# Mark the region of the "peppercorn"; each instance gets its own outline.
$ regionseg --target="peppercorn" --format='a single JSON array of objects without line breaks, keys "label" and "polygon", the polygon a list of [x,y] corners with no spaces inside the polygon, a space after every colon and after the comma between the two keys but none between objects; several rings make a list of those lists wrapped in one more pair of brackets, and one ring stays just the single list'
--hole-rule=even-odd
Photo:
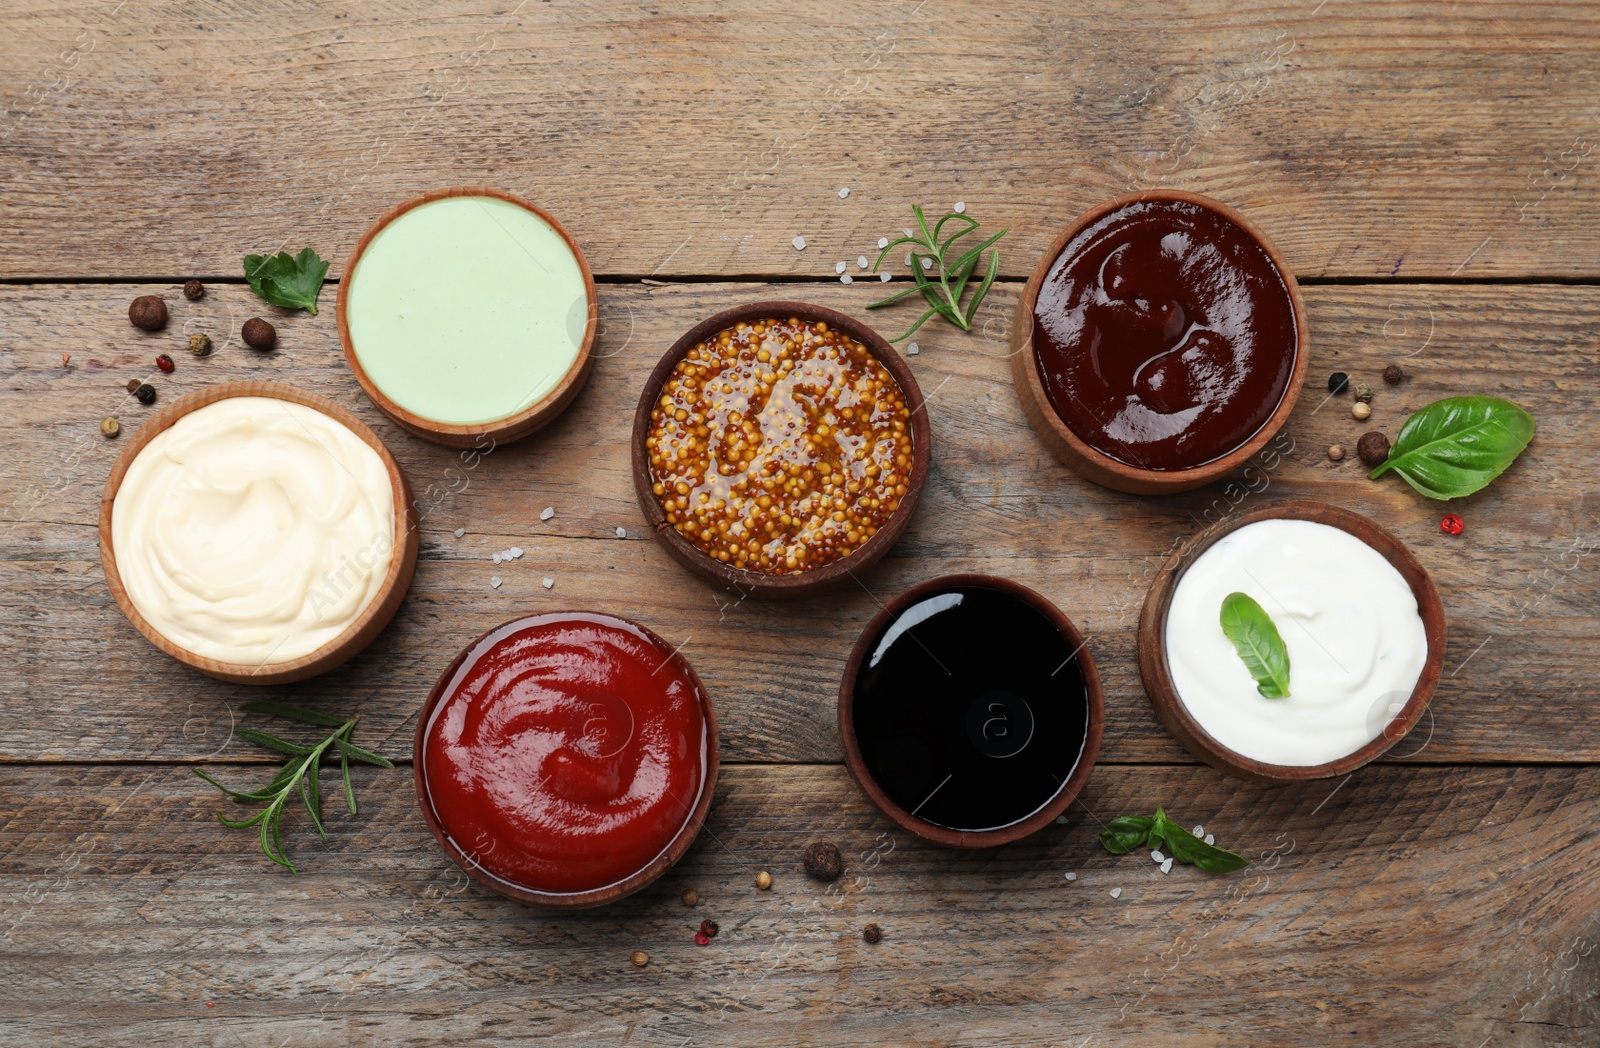
[{"label": "peppercorn", "polygon": [[701,921],[700,929],[700,933],[710,937],[715,937],[718,933],[720,929],[716,921],[709,919]]},{"label": "peppercorn", "polygon": [[843,873],[843,861],[837,846],[830,842],[816,841],[808,845],[803,852],[803,866],[806,873],[813,878],[824,881],[834,881]]},{"label": "peppercorn", "polygon": [[129,394],[135,394],[142,383],[142,380],[135,378],[128,380],[125,385]]},{"label": "peppercorn", "polygon": [[1390,450],[1390,441],[1384,434],[1378,431],[1369,431],[1358,440],[1357,453],[1361,461],[1368,467],[1376,467],[1386,460]]},{"label": "peppercorn", "polygon": [[1347,374],[1342,372],[1337,372],[1330,375],[1328,382],[1328,388],[1330,393],[1337,394],[1345,392],[1348,388],[1349,383]]},{"label": "peppercorn", "polygon": [[757,887],[761,890],[768,890],[771,888],[773,881],[771,874],[766,871],[760,871],[757,875],[755,881]]},{"label": "peppercorn", "polygon": [[183,285],[183,293],[188,300],[195,301],[202,299],[205,295],[205,286],[198,280],[190,280]]},{"label": "peppercorn", "polygon": [[631,955],[631,962],[637,967],[644,967],[648,965],[650,959],[648,953],[642,950],[635,950]]},{"label": "peppercorn", "polygon": [[69,353],[63,353],[61,356],[61,366],[64,368],[70,368],[71,354]]},{"label": "peppercorn", "polygon": [[702,931],[697,931],[692,938],[697,946],[705,946],[709,944],[711,937]]},{"label": "peppercorn", "polygon": [[1342,445],[1336,444],[1331,446],[1327,450],[1327,456],[1330,461],[1337,462],[1341,461],[1345,456],[1345,449]]},{"label": "peppercorn", "polygon": [[100,430],[103,436],[109,439],[116,438],[120,433],[120,424],[114,417],[105,417],[100,424]]},{"label": "peppercorn", "polygon": [[1370,403],[1374,395],[1373,387],[1369,384],[1365,383],[1356,384],[1354,396],[1358,402]]},{"label": "peppercorn", "polygon": [[175,369],[175,365],[171,357],[166,354],[159,354],[156,358],[156,363],[160,371],[164,373],[172,373]]},{"label": "peppercorn", "polygon": [[1383,369],[1382,376],[1383,380],[1386,384],[1393,385],[1398,385],[1404,380],[1405,374],[1401,367],[1396,364],[1390,364]]},{"label": "peppercorn", "polygon": [[262,352],[272,351],[276,344],[276,331],[272,324],[261,318],[255,317],[245,322],[241,331],[243,339],[250,348]]},{"label": "peppercorn", "polygon": [[148,383],[144,383],[137,386],[133,393],[141,404],[145,405],[149,405],[155,402],[157,395],[155,388]]},{"label": "peppercorn", "polygon": [[881,941],[883,937],[882,929],[875,923],[869,923],[864,928],[862,933],[864,941],[870,944],[875,944]]},{"label": "peppercorn", "polygon": [[213,349],[213,343],[209,336],[202,333],[194,333],[189,336],[189,348],[191,353],[198,357],[204,357],[210,355]]},{"label": "peppercorn", "polygon": [[129,319],[134,326],[146,331],[154,332],[163,329],[168,321],[168,312],[164,300],[157,295],[137,296],[130,305],[128,313]]},{"label": "peppercorn", "polygon": [[700,897],[698,891],[693,888],[688,888],[683,891],[681,898],[684,905],[692,907],[698,904]]},{"label": "peppercorn", "polygon": [[1369,403],[1358,401],[1352,405],[1351,413],[1353,418],[1357,420],[1365,420],[1371,416],[1371,409]]},{"label": "peppercorn", "polygon": [[1440,529],[1443,533],[1451,535],[1460,535],[1464,529],[1464,521],[1458,514],[1450,513],[1441,517]]}]

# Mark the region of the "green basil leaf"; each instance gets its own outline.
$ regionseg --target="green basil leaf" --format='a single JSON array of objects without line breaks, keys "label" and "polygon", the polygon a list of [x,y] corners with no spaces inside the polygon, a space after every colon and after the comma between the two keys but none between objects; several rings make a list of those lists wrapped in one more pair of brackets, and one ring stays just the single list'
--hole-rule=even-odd
[{"label": "green basil leaf", "polygon": [[1207,873],[1220,874],[1236,871],[1249,865],[1249,861],[1231,851],[1205,843],[1202,839],[1194,837],[1190,831],[1168,819],[1162,819],[1159,827],[1166,842],[1168,852],[1180,862],[1193,865]]},{"label": "green basil leaf", "polygon": [[1259,693],[1266,698],[1283,698],[1289,696],[1290,668],[1287,649],[1272,619],[1259,603],[1243,592],[1233,592],[1223,599],[1220,618],[1222,628],[1256,682]]},{"label": "green basil leaf", "polygon": [[1440,500],[1462,497],[1482,489],[1509,467],[1535,435],[1536,424],[1529,412],[1506,400],[1488,396],[1465,396],[1436,401],[1412,415],[1404,424],[1386,460],[1368,474],[1371,479],[1393,470],[1424,496]]},{"label": "green basil leaf", "polygon": [[1125,854],[1144,845],[1156,820],[1150,817],[1138,816],[1122,816],[1107,824],[1100,834],[1100,842],[1112,854]]},{"label": "green basil leaf", "polygon": [[305,248],[295,257],[282,250],[276,256],[248,255],[244,257],[245,276],[255,292],[271,304],[290,309],[303,308],[315,316],[317,298],[330,264],[309,248]]}]

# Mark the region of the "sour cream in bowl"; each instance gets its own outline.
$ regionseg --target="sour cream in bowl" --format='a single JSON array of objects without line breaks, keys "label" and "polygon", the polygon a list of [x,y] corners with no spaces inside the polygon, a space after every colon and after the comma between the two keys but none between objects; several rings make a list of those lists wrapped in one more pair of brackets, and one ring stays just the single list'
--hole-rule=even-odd
[{"label": "sour cream in bowl", "polygon": [[[1443,607],[1429,575],[1404,544],[1364,516],[1326,504],[1300,500],[1243,514],[1195,536],[1171,558],[1147,597],[1140,629],[1140,672],[1158,717],[1190,752],[1219,768],[1258,781],[1287,782],[1347,774],[1394,746],[1417,723],[1437,682],[1444,643]],[[1222,623],[1222,605],[1234,593],[1243,593],[1270,619],[1287,660],[1286,695],[1261,682]]]}]

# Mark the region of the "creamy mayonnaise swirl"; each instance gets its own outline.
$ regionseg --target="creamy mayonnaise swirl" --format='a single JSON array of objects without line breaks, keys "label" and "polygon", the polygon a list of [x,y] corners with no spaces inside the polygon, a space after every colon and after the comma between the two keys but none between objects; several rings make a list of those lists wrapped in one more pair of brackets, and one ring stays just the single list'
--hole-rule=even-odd
[{"label": "creamy mayonnaise swirl", "polygon": [[377,596],[395,551],[394,492],[383,459],[347,427],[315,409],[275,398],[234,396],[188,413],[139,451],[124,477],[112,507],[112,535],[117,568],[130,600],[152,628],[191,653],[230,663],[256,665],[284,663],[308,654],[337,637]]},{"label": "creamy mayonnaise swirl", "polygon": [[[1190,565],[1176,586],[1164,625],[1168,666],[1181,703],[1212,738],[1245,757],[1280,766],[1315,766],[1349,755],[1380,735],[1410,697],[1427,659],[1428,643],[1415,595],[1403,576],[1377,550],[1340,528],[1306,520],[1270,519],[1246,525],[1217,540]],[[1219,621],[1223,599],[1236,590],[1250,595],[1272,617],[1290,657],[1290,695],[1280,699],[1264,698]]]}]

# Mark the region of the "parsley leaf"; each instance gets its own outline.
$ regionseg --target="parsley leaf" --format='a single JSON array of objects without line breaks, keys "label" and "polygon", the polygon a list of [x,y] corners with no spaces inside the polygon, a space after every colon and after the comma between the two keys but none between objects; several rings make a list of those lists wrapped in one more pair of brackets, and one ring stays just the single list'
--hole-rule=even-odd
[{"label": "parsley leaf", "polygon": [[282,250],[276,256],[248,255],[244,257],[245,275],[254,291],[271,304],[290,309],[303,308],[315,316],[317,297],[330,264],[309,248],[305,248],[295,257]]}]

